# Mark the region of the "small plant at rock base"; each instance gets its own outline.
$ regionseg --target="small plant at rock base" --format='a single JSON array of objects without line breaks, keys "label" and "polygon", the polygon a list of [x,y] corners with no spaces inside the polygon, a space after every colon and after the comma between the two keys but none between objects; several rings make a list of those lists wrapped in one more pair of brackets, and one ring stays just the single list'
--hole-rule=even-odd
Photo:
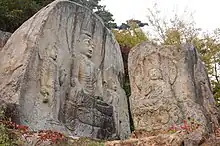
[{"label": "small plant at rock base", "polygon": [[220,137],[220,128],[217,127],[215,130],[215,135],[216,137]]},{"label": "small plant at rock base", "polygon": [[18,131],[17,129],[15,130],[16,129],[11,129],[13,124],[9,123],[11,124],[9,125],[4,124],[7,122],[4,122],[0,121],[0,146],[22,146],[23,143],[19,140],[19,136],[20,136]]},{"label": "small plant at rock base", "polygon": [[0,145],[9,146],[10,146],[10,142],[11,144],[10,139],[5,126],[1,124],[0,125]]},{"label": "small plant at rock base", "polygon": [[44,141],[49,141],[53,144],[57,144],[58,142],[62,142],[66,140],[64,135],[58,132],[50,130],[42,130],[38,132],[38,138],[39,136],[38,141],[38,143],[40,143]]},{"label": "small plant at rock base", "polygon": [[168,132],[170,133],[174,133],[178,131],[184,131],[188,133],[190,133],[196,130],[200,127],[200,124],[197,122],[192,118],[188,117],[187,120],[183,120],[183,124],[181,125],[177,125],[179,126],[175,125],[175,124],[170,127],[169,126]]},{"label": "small plant at rock base", "polygon": [[170,127],[169,126],[168,132],[172,134],[178,131],[179,129],[179,127],[174,124]]},{"label": "small plant at rock base", "polygon": [[26,132],[28,129],[28,127],[23,125],[19,125],[11,121],[4,120],[0,120],[0,124],[4,125],[6,128],[11,129],[16,129],[20,131],[22,133]]}]

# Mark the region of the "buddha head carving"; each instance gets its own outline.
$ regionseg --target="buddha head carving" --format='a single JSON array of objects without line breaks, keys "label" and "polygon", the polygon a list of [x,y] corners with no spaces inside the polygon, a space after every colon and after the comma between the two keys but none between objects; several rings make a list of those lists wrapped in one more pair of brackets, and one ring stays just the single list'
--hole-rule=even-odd
[{"label": "buddha head carving", "polygon": [[93,54],[94,44],[93,39],[92,41],[91,34],[89,32],[83,31],[80,37],[79,42],[80,53],[81,53],[89,58],[91,58]]},{"label": "buddha head carving", "polygon": [[157,80],[162,79],[162,75],[160,69],[153,68],[149,70],[149,76],[151,80]]},{"label": "buddha head carving", "polygon": [[113,90],[113,91],[117,91],[117,84],[116,80],[111,77],[110,77],[108,81],[108,84],[109,88]]}]

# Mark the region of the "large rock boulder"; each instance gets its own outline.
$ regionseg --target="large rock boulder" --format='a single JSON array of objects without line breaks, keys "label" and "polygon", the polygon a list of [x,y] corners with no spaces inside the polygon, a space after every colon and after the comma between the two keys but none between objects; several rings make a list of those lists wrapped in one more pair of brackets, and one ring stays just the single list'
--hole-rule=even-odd
[{"label": "large rock boulder", "polygon": [[122,88],[122,84],[124,73],[122,57],[119,46],[112,34],[104,25],[100,18],[84,7],[73,2],[62,0],[57,0],[42,9],[26,22],[15,32],[7,43],[2,49],[0,53],[0,98],[17,106],[17,110],[19,115],[16,121],[24,125],[29,126],[32,130],[51,129],[66,133],[73,136],[79,136],[95,138],[126,138],[130,133],[128,106],[125,93]]},{"label": "large rock boulder", "polygon": [[10,37],[11,35],[11,33],[2,31],[0,29],[0,50],[2,48]]},{"label": "large rock boulder", "polygon": [[[201,141],[202,137],[207,134],[213,132],[215,128],[219,126],[218,119],[218,113],[211,90],[209,79],[204,66],[195,48],[191,45],[185,44],[178,47],[172,46],[158,46],[151,43],[145,42],[133,48],[129,55],[129,74],[131,86],[131,110],[134,122],[135,130],[144,130],[148,132],[160,132],[167,129],[172,126],[185,125],[182,128],[188,132],[192,132],[190,138],[197,142]],[[194,129],[191,127],[187,129],[188,124],[192,124],[197,125]]]}]

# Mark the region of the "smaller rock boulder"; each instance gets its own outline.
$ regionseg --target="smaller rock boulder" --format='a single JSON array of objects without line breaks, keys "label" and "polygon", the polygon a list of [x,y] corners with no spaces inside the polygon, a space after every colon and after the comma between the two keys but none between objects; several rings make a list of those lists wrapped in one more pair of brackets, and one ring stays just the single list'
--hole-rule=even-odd
[{"label": "smaller rock boulder", "polygon": [[[185,143],[200,143],[204,136],[214,132],[219,125],[218,121],[219,117],[218,112],[213,96],[209,79],[203,63],[200,59],[199,55],[195,47],[189,44],[183,44],[178,47],[174,46],[160,46],[145,42],[132,49],[129,55],[128,63],[131,86],[131,110],[134,122],[135,130],[141,130],[143,129],[149,132],[157,132],[158,134],[162,131],[176,125],[191,133]],[[197,126],[193,127],[191,125],[192,123]]]}]

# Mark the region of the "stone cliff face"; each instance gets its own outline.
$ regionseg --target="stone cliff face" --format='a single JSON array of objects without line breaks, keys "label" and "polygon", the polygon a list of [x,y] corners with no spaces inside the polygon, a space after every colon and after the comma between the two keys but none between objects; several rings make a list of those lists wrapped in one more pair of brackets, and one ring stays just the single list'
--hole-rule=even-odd
[{"label": "stone cliff face", "polygon": [[109,30],[105,27],[101,20],[88,9],[75,3],[63,0],[57,0],[42,9],[26,22],[12,35],[10,39],[0,52],[0,98],[8,102],[15,103],[19,114],[18,122],[28,126],[33,130],[48,129],[57,130],[75,136],[80,136],[105,139],[106,138],[118,138],[125,139],[130,133],[130,126],[129,121],[128,106],[124,90],[122,88],[122,83],[124,74],[123,63],[119,46]]},{"label": "stone cliff face", "polygon": [[132,49],[129,55],[129,74],[131,86],[131,110],[134,122],[135,130],[145,130],[149,132],[159,132],[168,128],[173,125],[181,125],[184,120],[189,120],[200,125],[198,129],[193,132],[191,138],[196,138],[193,136],[197,135],[198,141],[205,135],[214,131],[215,128],[219,126],[218,119],[218,113],[211,90],[210,83],[204,66],[195,48],[190,45],[182,45],[178,48],[173,46],[158,46],[145,42]]}]

